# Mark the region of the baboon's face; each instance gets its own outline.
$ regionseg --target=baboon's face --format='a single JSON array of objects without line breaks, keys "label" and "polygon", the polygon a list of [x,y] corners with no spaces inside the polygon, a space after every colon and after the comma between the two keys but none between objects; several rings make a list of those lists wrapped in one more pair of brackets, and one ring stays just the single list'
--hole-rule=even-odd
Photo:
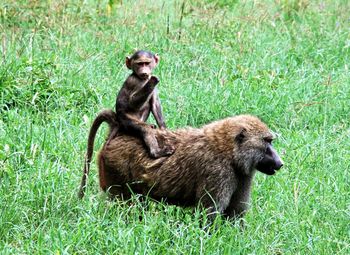
[{"label": "baboon's face", "polygon": [[277,153],[274,149],[272,145],[272,139],[270,138],[266,138],[262,140],[264,140],[265,150],[264,148],[264,153],[261,160],[257,163],[256,168],[259,171],[268,175],[272,175],[283,166],[283,162]]},{"label": "baboon's face", "polygon": [[159,56],[153,54],[149,52],[145,52],[141,51],[136,53],[132,56],[126,58],[126,66],[134,72],[140,79],[145,80],[149,79],[151,75],[154,68],[155,68],[159,61]]},{"label": "baboon's face", "polygon": [[273,147],[272,143],[273,139],[273,136],[266,126],[261,124],[260,126],[256,125],[248,126],[248,128],[243,128],[241,132],[237,135],[236,135],[235,139],[239,153],[238,154],[236,150],[235,159],[235,164],[239,166],[243,174],[249,175],[253,169],[257,170],[268,175],[272,175],[283,166],[283,162]]}]

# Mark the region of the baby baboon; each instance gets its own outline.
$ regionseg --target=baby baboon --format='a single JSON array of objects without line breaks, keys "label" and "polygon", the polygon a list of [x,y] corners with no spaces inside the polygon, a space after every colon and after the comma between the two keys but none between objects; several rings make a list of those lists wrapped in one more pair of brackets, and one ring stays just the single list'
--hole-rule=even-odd
[{"label": "baby baboon", "polygon": [[[126,57],[126,66],[133,72],[125,81],[117,97],[116,104],[116,114],[119,127],[121,132],[142,138],[149,150],[150,155],[155,158],[169,155],[174,152],[174,147],[166,144],[161,148],[158,143],[151,126],[145,123],[151,112],[154,116],[158,126],[162,129],[166,128],[165,122],[162,115],[161,105],[156,87],[159,81],[157,77],[152,76],[152,72],[158,63],[159,59],[158,55],[145,51],[137,51],[130,57]],[[114,137],[114,133],[110,135],[109,141]]]},{"label": "baby baboon", "polygon": [[248,115],[240,115],[211,123],[200,129],[181,129],[176,131],[162,130],[155,130],[158,134],[171,141],[177,148],[173,155],[164,158],[154,159],[150,158],[144,149],[140,140],[134,137],[124,135],[116,137],[108,145],[103,147],[98,156],[98,161],[100,184],[102,190],[107,191],[112,195],[127,198],[131,195],[130,188],[135,192],[151,196],[156,199],[164,199],[171,203],[186,206],[201,205],[208,210],[209,219],[213,219],[217,213],[232,217],[241,217],[248,207],[252,182],[255,170],[272,175],[284,165],[272,145],[273,137],[267,126],[256,117]]},{"label": "baby baboon", "polygon": [[[94,121],[89,133],[87,153],[84,168],[84,172],[79,193],[79,197],[83,197],[85,192],[86,180],[89,171],[95,135],[101,123],[105,121],[109,124],[110,128],[109,136],[106,140],[106,145],[120,132],[141,137],[150,151],[150,155],[156,158],[172,154],[174,150],[174,147],[165,143],[165,140],[157,140],[155,135],[152,130],[153,126],[147,125],[145,122],[152,111],[158,125],[161,129],[165,129],[166,127],[162,114],[161,106],[156,87],[159,81],[157,77],[151,76],[153,70],[159,62],[159,57],[151,52],[143,51],[137,51],[130,57],[126,57],[126,66],[133,71],[124,83],[117,97],[116,104],[116,114],[111,110],[105,110],[98,114]],[[160,148],[158,141],[163,146]]]}]

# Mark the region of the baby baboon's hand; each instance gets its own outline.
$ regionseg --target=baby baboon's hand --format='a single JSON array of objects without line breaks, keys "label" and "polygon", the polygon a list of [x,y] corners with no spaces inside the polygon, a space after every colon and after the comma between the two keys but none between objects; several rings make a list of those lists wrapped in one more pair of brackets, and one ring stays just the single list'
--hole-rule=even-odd
[{"label": "baby baboon's hand", "polygon": [[159,79],[155,76],[151,76],[150,80],[148,81],[151,85],[155,86],[159,83]]}]

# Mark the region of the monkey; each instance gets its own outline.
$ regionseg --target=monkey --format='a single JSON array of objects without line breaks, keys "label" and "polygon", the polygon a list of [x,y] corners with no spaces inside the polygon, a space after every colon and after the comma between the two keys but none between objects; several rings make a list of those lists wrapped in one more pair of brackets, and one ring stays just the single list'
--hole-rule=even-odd
[{"label": "monkey", "polygon": [[[166,127],[162,112],[160,101],[156,87],[159,82],[158,78],[152,75],[153,70],[159,62],[159,56],[147,51],[137,51],[131,56],[126,58],[125,62],[128,69],[132,70],[132,74],[128,76],[117,96],[116,103],[116,113],[111,110],[103,110],[95,119],[90,130],[88,141],[87,151],[79,194],[80,199],[84,196],[87,176],[89,172],[93,148],[94,140],[97,131],[102,122],[107,122],[110,128],[110,132],[105,144],[108,145],[113,138],[119,133],[125,133],[143,138],[146,145],[149,149],[152,157],[156,158],[172,154],[174,150],[173,146],[166,144],[164,140],[157,140],[156,136],[152,133],[153,125],[149,125],[145,123],[151,112],[154,116],[157,123],[160,129],[165,129]],[[162,145],[163,150],[158,147]]]},{"label": "monkey", "polygon": [[171,141],[177,148],[173,154],[168,157],[155,159],[148,156],[140,140],[135,137],[124,134],[113,139],[107,146],[103,146],[97,157],[99,173],[100,186],[103,191],[109,193],[112,197],[126,199],[130,198],[132,192],[150,196],[155,199],[182,206],[200,206],[206,210],[210,222],[219,214],[231,219],[241,218],[247,211],[250,198],[251,188],[254,175],[258,171],[268,175],[273,175],[283,166],[283,162],[273,147],[272,142],[274,137],[266,124],[256,117],[251,115],[239,115],[221,120],[215,121],[200,128],[187,128],[175,130],[165,130],[157,129],[156,133]]},{"label": "monkey", "polygon": [[[152,76],[152,72],[159,62],[159,55],[146,51],[137,51],[131,56],[126,58],[125,62],[128,69],[132,70],[132,73],[127,78],[117,96],[116,103],[116,115],[119,126],[119,132],[130,134],[142,139],[149,151],[150,156],[157,158],[170,155],[174,152],[174,147],[166,142],[161,149],[152,129],[156,127],[145,123],[151,113],[152,113],[160,129],[165,129],[166,125],[162,114],[162,110],[156,86],[159,82],[159,80],[156,76]],[[115,136],[115,132],[110,135],[108,142]]]}]

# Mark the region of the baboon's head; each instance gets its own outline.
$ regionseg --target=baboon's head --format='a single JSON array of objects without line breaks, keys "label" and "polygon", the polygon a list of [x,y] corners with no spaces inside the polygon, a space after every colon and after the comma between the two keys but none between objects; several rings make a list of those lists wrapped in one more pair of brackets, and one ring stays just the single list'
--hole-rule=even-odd
[{"label": "baboon's head", "polygon": [[240,115],[228,119],[210,124],[205,128],[206,132],[217,150],[218,150],[228,158],[232,158],[232,163],[235,169],[244,175],[250,175],[256,169],[261,172],[270,175],[272,175],[283,166],[283,162],[273,147],[272,144],[274,137],[266,125],[261,120],[256,117],[248,115]]},{"label": "baboon's head", "polygon": [[236,123],[238,123],[239,128],[239,132],[236,133],[235,140],[237,146],[239,158],[235,157],[239,162],[243,169],[244,173],[249,174],[253,169],[257,169],[259,171],[268,175],[272,175],[283,166],[283,162],[273,147],[272,143],[274,138],[273,135],[266,125],[261,120],[256,117],[247,115],[236,116]]},{"label": "baboon's head", "polygon": [[150,52],[141,50],[140,51],[136,51],[132,56],[128,57],[126,57],[126,64],[127,68],[133,71],[133,73],[143,80],[149,79],[151,75],[153,70],[157,65],[159,61],[159,56]]}]

